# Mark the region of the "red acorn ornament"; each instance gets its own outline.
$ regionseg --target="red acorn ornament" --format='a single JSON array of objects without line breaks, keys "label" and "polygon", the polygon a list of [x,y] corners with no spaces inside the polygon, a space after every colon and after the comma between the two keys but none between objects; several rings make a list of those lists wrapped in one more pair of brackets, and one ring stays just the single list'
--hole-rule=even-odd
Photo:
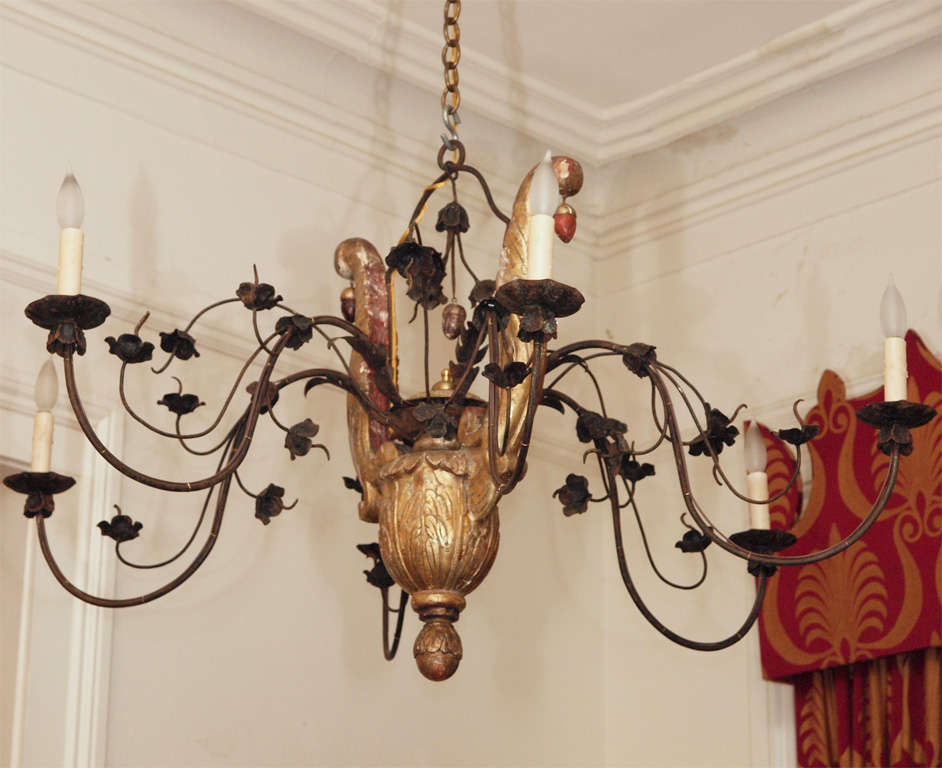
[{"label": "red acorn ornament", "polygon": [[572,239],[576,230],[576,212],[568,203],[561,203],[554,213],[555,231],[558,237],[565,243],[569,243]]}]

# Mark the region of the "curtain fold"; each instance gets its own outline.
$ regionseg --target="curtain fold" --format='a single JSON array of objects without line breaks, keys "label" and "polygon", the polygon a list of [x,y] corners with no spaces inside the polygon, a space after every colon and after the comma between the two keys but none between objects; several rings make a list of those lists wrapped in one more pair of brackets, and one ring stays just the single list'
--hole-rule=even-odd
[{"label": "curtain fold", "polygon": [[805,768],[838,766],[842,768],[940,766],[942,679],[940,672],[940,647],[933,647],[801,674],[794,678],[796,723],[799,765]]}]

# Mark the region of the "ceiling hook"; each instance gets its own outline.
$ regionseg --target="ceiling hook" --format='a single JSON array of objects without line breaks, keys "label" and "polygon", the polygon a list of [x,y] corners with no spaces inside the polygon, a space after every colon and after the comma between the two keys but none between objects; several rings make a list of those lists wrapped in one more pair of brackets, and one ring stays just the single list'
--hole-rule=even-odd
[{"label": "ceiling hook", "polygon": [[457,130],[457,126],[461,121],[457,111],[451,113],[448,106],[444,106],[442,110],[442,118],[447,134],[441,134],[442,144],[449,150],[456,150],[459,139]]}]

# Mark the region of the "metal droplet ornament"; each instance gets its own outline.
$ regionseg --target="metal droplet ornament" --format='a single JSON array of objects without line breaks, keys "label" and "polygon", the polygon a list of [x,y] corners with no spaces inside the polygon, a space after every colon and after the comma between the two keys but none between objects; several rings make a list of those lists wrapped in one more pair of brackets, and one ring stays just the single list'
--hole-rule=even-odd
[{"label": "metal droplet ornament", "polygon": [[466,311],[461,305],[451,302],[443,309],[442,320],[442,331],[446,338],[453,340],[459,336],[465,324],[466,318]]}]

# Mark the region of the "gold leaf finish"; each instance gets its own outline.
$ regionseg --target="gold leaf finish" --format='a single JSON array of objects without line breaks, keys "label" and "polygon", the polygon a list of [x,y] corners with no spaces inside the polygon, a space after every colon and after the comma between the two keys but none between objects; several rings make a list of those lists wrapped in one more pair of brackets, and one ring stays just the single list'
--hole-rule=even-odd
[{"label": "gold leaf finish", "polygon": [[[354,396],[347,398],[351,449],[364,492],[360,508],[361,519],[379,524],[379,544],[385,566],[398,584],[412,596],[412,605],[424,625],[415,641],[414,653],[419,670],[430,680],[443,680],[455,673],[462,656],[461,641],[453,626],[465,604],[465,597],[482,582],[494,562],[499,544],[498,493],[489,469],[487,409],[476,405],[466,405],[459,420],[456,440],[423,436],[410,447],[395,441],[377,425]],[[352,281],[355,293],[355,324],[375,341],[387,344],[394,334],[394,319],[389,317],[384,265],[374,247],[364,240],[343,241],[334,255],[338,273]],[[527,239],[531,170],[520,186],[505,234],[496,284],[527,277]],[[518,459],[530,385],[528,379],[509,391],[500,389],[500,444],[507,446],[495,463],[500,474],[511,472]],[[512,361],[529,362],[533,345],[517,339],[518,319],[513,315],[503,333],[499,360],[501,367]],[[574,195],[581,184],[581,167],[571,158],[558,157],[553,160],[562,195]],[[380,405],[365,362],[355,353],[351,359],[351,374],[357,386]]]}]

